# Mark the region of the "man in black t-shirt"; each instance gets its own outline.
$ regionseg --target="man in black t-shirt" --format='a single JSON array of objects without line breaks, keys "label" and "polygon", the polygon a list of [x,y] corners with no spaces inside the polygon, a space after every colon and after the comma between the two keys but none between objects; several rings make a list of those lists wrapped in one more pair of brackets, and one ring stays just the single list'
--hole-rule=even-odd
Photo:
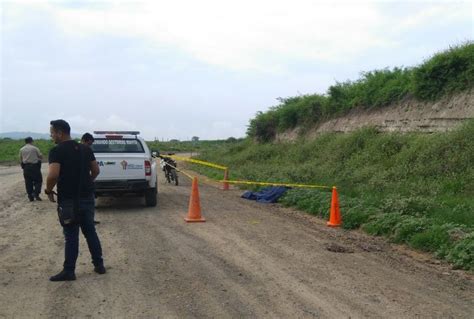
[{"label": "man in black t-shirt", "polygon": [[[95,272],[103,275],[106,271],[103,262],[101,245],[94,224],[95,205],[93,181],[98,175],[100,171],[94,155],[91,149],[82,145],[71,139],[69,124],[63,120],[51,121],[51,137],[57,145],[49,152],[49,169],[45,191],[50,201],[55,202],[54,195],[57,194],[58,205],[67,201],[74,200],[79,206],[79,223],[62,225],[65,238],[65,258],[63,271],[49,279],[53,281],[64,281],[75,280],[75,268],[79,247],[79,227],[85,236],[91,254]],[[52,190],[57,185],[57,193]]]}]

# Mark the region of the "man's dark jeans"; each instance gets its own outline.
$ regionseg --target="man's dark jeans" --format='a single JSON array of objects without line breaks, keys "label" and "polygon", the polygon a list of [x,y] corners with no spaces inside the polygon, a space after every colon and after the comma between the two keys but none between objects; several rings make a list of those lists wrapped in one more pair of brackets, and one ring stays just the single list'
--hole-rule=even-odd
[{"label": "man's dark jeans", "polygon": [[25,181],[25,185],[28,196],[30,198],[38,197],[41,192],[42,183],[41,162],[37,164],[25,164],[24,166],[23,173]]},{"label": "man's dark jeans", "polygon": [[95,201],[93,195],[89,198],[85,199],[81,198],[79,203],[81,216],[81,220],[79,224],[66,226],[63,226],[63,231],[65,238],[65,253],[64,270],[70,272],[74,272],[79,250],[79,228],[81,229],[86,239],[90,253],[92,257],[92,263],[96,266],[102,266],[103,264],[101,244],[96,231],[94,223],[95,205]]}]

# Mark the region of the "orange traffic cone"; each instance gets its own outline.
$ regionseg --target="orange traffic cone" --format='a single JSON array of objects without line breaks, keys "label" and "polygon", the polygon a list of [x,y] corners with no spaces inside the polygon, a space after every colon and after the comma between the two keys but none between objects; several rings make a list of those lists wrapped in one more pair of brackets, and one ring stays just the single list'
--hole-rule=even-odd
[{"label": "orange traffic cone", "polygon": [[228,176],[228,169],[225,169],[224,174],[223,190],[229,190],[229,183],[227,182],[229,177]]},{"label": "orange traffic cone", "polygon": [[327,223],[328,226],[332,227],[336,227],[340,226],[342,222],[341,219],[340,211],[339,206],[338,195],[337,190],[335,186],[333,186],[332,191],[332,197],[330,211],[330,218],[328,222]]},{"label": "orange traffic cone", "polygon": [[185,219],[186,222],[205,222],[205,220],[201,215],[201,211],[199,194],[198,185],[198,181],[197,177],[194,177],[192,183],[192,190],[190,198],[189,205],[188,215]]}]

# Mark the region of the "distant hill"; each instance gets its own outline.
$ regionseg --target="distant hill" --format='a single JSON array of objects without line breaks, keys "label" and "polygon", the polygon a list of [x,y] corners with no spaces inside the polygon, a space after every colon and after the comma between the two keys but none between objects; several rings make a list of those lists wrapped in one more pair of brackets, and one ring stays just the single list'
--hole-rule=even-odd
[{"label": "distant hill", "polygon": [[[30,136],[34,139],[38,140],[41,139],[48,140],[50,139],[50,135],[49,133],[45,133],[25,132],[18,132],[14,131],[16,132],[6,132],[0,133],[0,139],[5,138],[9,138],[15,140],[21,140],[29,136]],[[72,136],[74,138],[79,138],[82,136],[81,135],[73,133]]]}]

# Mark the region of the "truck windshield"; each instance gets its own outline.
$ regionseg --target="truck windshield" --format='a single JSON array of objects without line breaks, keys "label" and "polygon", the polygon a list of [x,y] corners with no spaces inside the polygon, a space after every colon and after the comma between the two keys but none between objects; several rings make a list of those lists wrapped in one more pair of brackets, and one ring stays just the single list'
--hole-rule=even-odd
[{"label": "truck windshield", "polygon": [[144,149],[140,141],[136,139],[114,139],[96,138],[91,146],[92,150],[96,153],[145,153]]}]

